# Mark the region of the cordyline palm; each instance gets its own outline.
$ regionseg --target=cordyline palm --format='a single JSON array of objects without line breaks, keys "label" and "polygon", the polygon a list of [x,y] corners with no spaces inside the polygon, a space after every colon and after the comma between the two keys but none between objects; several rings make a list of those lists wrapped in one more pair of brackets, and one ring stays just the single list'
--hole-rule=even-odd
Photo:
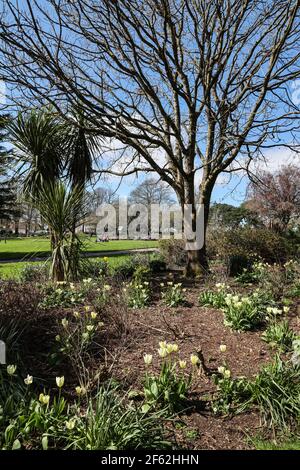
[{"label": "cordyline palm", "polygon": [[52,183],[58,179],[61,173],[63,167],[62,152],[62,139],[63,127],[57,118],[48,109],[32,110],[26,114],[19,113],[15,119],[10,121],[7,125],[11,142],[17,148],[17,159],[19,162],[19,169],[20,173],[24,179],[24,190],[25,194],[37,195],[44,186],[50,182]]},{"label": "cordyline palm", "polygon": [[[86,214],[82,187],[74,187],[68,190],[62,182],[56,181],[57,182],[47,184],[39,191],[38,195],[32,196],[31,201],[34,206],[38,209],[44,221],[51,228],[52,260],[50,274],[53,281],[61,281],[72,278],[73,279],[77,277],[79,251],[80,243],[79,238],[75,236],[71,244],[70,233],[72,228],[78,226],[82,219]],[[74,240],[77,244],[77,259],[74,258]]]},{"label": "cordyline palm", "polygon": [[[25,195],[40,211],[51,232],[51,247],[53,255],[52,277],[59,280],[67,275],[66,267],[71,270],[71,275],[76,278],[76,271],[75,266],[78,262],[79,250],[78,238],[75,233],[77,219],[74,212],[74,219],[72,224],[68,218],[68,229],[72,235],[69,244],[67,264],[62,259],[67,259],[63,252],[67,253],[65,243],[66,239],[65,234],[61,239],[54,218],[44,217],[45,210],[41,211],[39,200],[44,200],[44,207],[51,207],[50,200],[45,198],[45,194],[51,188],[52,203],[56,205],[55,213],[59,213],[58,203],[62,204],[59,212],[63,213],[67,208],[64,203],[75,201],[75,193],[77,207],[81,196],[83,204],[84,188],[86,182],[90,180],[92,173],[92,163],[93,155],[98,147],[97,140],[94,136],[87,136],[84,128],[85,118],[81,112],[77,110],[72,113],[68,122],[64,122],[49,109],[42,109],[24,114],[19,114],[16,120],[8,123],[8,128],[12,142],[19,151],[20,170],[25,177],[24,182],[24,189]],[[63,186],[58,185],[59,178],[69,179],[71,186],[71,192],[64,195],[70,194],[70,201],[62,197]],[[70,260],[73,255],[73,269]],[[73,215],[69,208],[69,214]]]}]

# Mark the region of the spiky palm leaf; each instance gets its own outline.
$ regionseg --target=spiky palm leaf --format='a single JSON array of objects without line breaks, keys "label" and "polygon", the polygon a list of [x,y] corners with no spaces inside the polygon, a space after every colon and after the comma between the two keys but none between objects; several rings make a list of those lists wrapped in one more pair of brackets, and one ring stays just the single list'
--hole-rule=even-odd
[{"label": "spiky palm leaf", "polygon": [[42,108],[38,110],[33,110],[27,113],[19,113],[15,120],[11,120],[7,125],[11,142],[18,149],[17,156],[21,170],[25,175],[24,187],[25,193],[33,193],[37,194],[44,185],[50,182],[54,182],[59,176],[62,169],[62,137],[63,128],[62,124],[53,114],[49,109]]}]

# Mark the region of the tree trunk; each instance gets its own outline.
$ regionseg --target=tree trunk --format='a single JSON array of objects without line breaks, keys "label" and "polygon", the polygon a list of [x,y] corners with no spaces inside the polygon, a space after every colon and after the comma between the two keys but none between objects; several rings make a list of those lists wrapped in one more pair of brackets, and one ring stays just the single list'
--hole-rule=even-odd
[{"label": "tree trunk", "polygon": [[[188,277],[198,277],[203,276],[208,273],[209,269],[206,248],[206,235],[208,222],[211,194],[213,185],[209,185],[207,184],[202,184],[202,188],[198,204],[203,205],[204,211],[204,216],[202,222],[204,224],[203,229],[203,236],[204,234],[203,245],[199,249],[191,250],[187,250],[187,264],[185,270],[185,275]],[[189,189],[185,193],[184,204],[192,204],[192,230],[196,233],[196,223],[197,219],[196,208],[196,204],[193,184],[191,184]]]}]

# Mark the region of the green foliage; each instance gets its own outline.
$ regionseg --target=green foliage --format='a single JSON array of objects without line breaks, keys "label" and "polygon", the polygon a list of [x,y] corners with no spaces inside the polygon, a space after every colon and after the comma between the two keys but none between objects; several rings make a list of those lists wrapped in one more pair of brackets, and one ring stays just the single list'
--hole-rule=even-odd
[{"label": "green foliage", "polygon": [[291,360],[294,365],[296,366],[300,366],[300,339],[298,336],[293,342],[292,344],[293,352]]},{"label": "green foliage", "polygon": [[168,239],[159,239],[159,250],[162,257],[167,265],[171,266],[175,264],[179,266],[185,266],[187,259],[187,253],[185,249],[185,243],[183,240],[179,240],[172,238]]},{"label": "green foliage", "polygon": [[49,396],[41,394],[39,399],[26,397],[12,408],[7,405],[8,398],[4,405],[5,414],[0,411],[0,448],[5,449],[20,449],[32,448],[37,450],[58,449],[85,450],[132,450],[142,448],[164,448],[169,447],[169,443],[164,439],[162,424],[162,415],[158,413],[145,413],[138,407],[126,403],[126,396],[121,397],[115,386],[109,384],[99,388],[95,398],[88,398],[86,408],[83,414],[80,403],[69,403],[63,396]]},{"label": "green foliage", "polygon": [[146,266],[140,265],[136,267],[133,274],[133,282],[136,284],[140,284],[148,280],[150,275],[150,270],[148,266]]},{"label": "green foliage", "polygon": [[48,275],[49,269],[46,264],[34,263],[28,263],[21,269],[20,274],[20,281],[23,282],[40,282],[43,280],[47,281],[46,280],[48,279]]},{"label": "green foliage", "polygon": [[82,357],[84,353],[93,343],[97,331],[101,330],[103,326],[103,322],[101,322],[97,313],[88,306],[86,306],[82,309],[74,311],[72,316],[68,316],[68,318],[64,318],[59,322],[58,335],[55,337],[58,344],[58,352],[70,358],[74,359],[74,361],[83,362]]},{"label": "green foliage", "polygon": [[238,378],[234,379],[230,377],[226,379],[216,377],[216,381],[218,388],[217,397],[213,402],[213,408],[215,411],[234,412],[238,413],[254,406],[258,407],[265,423],[279,430],[285,429],[289,427],[298,424],[300,416],[300,405],[299,401],[300,387],[300,367],[294,365],[289,361],[283,362],[277,355],[274,362],[263,367],[254,379]]},{"label": "green foliage", "polygon": [[265,296],[261,295],[257,292],[256,292],[249,296],[242,297],[238,295],[228,294],[225,299],[225,304],[223,308],[224,316],[224,323],[233,329],[239,331],[245,331],[254,329],[264,322],[266,314],[266,303],[270,300],[265,298]]},{"label": "green foliage", "polygon": [[256,450],[300,450],[300,439],[296,437],[291,436],[290,438],[282,438],[277,440],[277,439],[272,441],[270,440],[264,440],[260,438],[255,438],[251,439],[251,442],[253,446],[254,446]]},{"label": "green foliage", "polygon": [[293,342],[295,338],[295,333],[289,327],[288,321],[278,322],[273,320],[268,326],[266,330],[262,335],[262,339],[266,342],[270,344],[270,346],[279,348],[280,350],[285,352],[291,350]]},{"label": "green foliage", "polygon": [[123,291],[126,297],[128,307],[135,309],[138,308],[145,308],[148,304],[150,299],[150,295],[149,282],[145,281],[141,283],[139,283],[132,281],[123,289]]},{"label": "green foliage", "polygon": [[184,305],[186,301],[185,298],[185,293],[186,289],[182,287],[182,283],[175,283],[175,285],[172,281],[168,281],[166,285],[162,283],[161,282],[161,287],[164,288],[162,295],[163,302],[168,306],[171,307],[176,307],[182,305]]},{"label": "green foliage", "polygon": [[[270,263],[285,261],[294,255],[296,249],[295,245],[284,237],[272,231],[263,228],[242,227],[232,230],[216,231],[208,235],[208,248],[210,252],[225,262],[229,269],[230,274],[234,276],[241,273],[243,268],[249,268],[254,261],[261,260]],[[234,259],[234,265],[230,273],[231,259]]]},{"label": "green foliage", "polygon": [[[192,382],[192,373],[187,376],[184,372],[186,365],[185,361],[176,362],[172,356],[178,352],[178,346],[174,344],[162,342],[160,344],[159,354],[162,359],[159,374],[146,372],[144,382],[144,389],[145,403],[143,408],[146,412],[153,407],[162,409],[169,414],[182,410],[186,403],[187,395]],[[147,364],[147,356],[152,358],[153,356],[145,355],[144,359]]]},{"label": "green foliage", "polygon": [[225,306],[225,299],[228,292],[228,290],[229,286],[227,286],[223,283],[217,283],[215,287],[216,287],[217,291],[205,291],[201,292],[198,298],[199,305],[202,306],[210,306],[216,308],[221,308]]},{"label": "green foliage", "polygon": [[42,289],[43,299],[40,303],[40,307],[44,308],[63,307],[71,307],[75,305],[81,304],[84,302],[85,296],[86,288],[81,285],[76,285],[76,286],[72,283],[68,283],[65,281],[61,281],[54,284],[50,284]]}]

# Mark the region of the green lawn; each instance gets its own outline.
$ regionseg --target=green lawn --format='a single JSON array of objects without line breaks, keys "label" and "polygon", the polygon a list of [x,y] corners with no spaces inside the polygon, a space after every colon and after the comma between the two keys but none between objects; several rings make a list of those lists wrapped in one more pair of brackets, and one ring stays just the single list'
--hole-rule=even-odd
[{"label": "green lawn", "polygon": [[[6,241],[2,240],[0,242],[0,259],[19,259],[30,260],[30,258],[37,256],[49,256],[50,252],[50,243],[48,238],[31,237],[27,238],[11,238]],[[95,237],[91,238],[85,237],[82,238],[84,245],[84,251],[87,252],[115,251],[142,248],[150,248],[157,247],[157,241],[139,240],[114,240],[103,243],[96,243]]]},{"label": "green lawn", "polygon": [[[29,264],[28,262],[19,262],[13,263],[0,263],[0,279],[13,279],[18,280],[21,272],[24,267]],[[132,255],[121,255],[119,256],[114,256],[109,259],[109,265],[113,267],[118,265],[122,263]],[[46,262],[29,262],[31,264],[38,265]],[[103,258],[92,258],[92,262],[97,261]]]}]

